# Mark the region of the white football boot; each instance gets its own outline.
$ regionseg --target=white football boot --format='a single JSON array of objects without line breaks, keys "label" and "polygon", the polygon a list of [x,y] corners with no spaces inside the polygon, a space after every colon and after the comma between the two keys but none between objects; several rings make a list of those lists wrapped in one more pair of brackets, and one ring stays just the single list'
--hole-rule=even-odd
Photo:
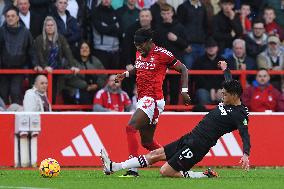
[{"label": "white football boot", "polygon": [[112,162],[108,156],[105,150],[103,149],[101,149],[100,154],[101,154],[101,158],[103,165],[104,168],[103,169],[105,175],[109,175],[113,173],[112,166]]}]

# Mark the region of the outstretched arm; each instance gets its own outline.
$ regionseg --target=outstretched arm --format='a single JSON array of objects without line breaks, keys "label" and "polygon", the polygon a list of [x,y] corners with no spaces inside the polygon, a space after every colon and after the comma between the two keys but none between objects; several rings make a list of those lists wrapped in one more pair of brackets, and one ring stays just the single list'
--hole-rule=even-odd
[{"label": "outstretched arm", "polygon": [[245,170],[249,170],[249,162],[250,146],[251,148],[250,141],[250,137],[248,132],[248,128],[246,127],[242,127],[240,128],[239,129],[239,133],[242,139],[243,145],[243,150],[244,154],[240,161],[240,162],[242,165],[242,166]]},{"label": "outstretched arm", "polygon": [[131,70],[123,72],[124,73],[118,74],[116,75],[115,82],[117,83],[122,81],[125,77],[129,77],[135,75],[136,74],[136,70],[134,66]]},{"label": "outstretched arm", "polygon": [[229,81],[232,80],[232,76],[230,70],[227,65],[227,62],[223,61],[219,61],[218,63],[219,67],[223,70],[225,79],[225,81]]},{"label": "outstretched arm", "polygon": [[190,98],[188,94],[188,69],[184,66],[186,65],[182,64],[179,60],[176,60],[175,64],[173,65],[173,69],[179,72],[180,73],[181,73],[182,86],[182,90],[181,93],[183,97],[184,103],[185,105],[189,105],[190,103]]}]

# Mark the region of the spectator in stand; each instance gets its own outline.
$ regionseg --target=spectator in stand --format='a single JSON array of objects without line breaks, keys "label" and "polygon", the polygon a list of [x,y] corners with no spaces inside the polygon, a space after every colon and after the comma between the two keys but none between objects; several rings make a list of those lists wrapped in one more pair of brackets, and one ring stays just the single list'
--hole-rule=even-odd
[{"label": "spectator in stand", "polygon": [[53,10],[52,15],[54,18],[56,22],[58,30],[58,34],[59,33],[64,36],[68,43],[74,56],[77,58],[79,57],[78,53],[79,51],[79,47],[78,46],[81,39],[81,32],[77,19],[70,15],[69,11],[67,10],[68,0],[56,0],[55,5],[55,10]]},{"label": "spectator in stand", "polygon": [[232,54],[231,47],[232,49],[232,43],[235,38],[239,38],[242,36],[243,32],[241,23],[240,18],[241,17],[237,16],[233,9],[234,7],[234,0],[220,0],[221,11],[216,15],[213,18],[213,36],[214,38],[218,43],[220,53],[222,53],[224,57],[227,57]]},{"label": "spectator in stand", "polygon": [[240,13],[240,18],[243,30],[243,34],[246,34],[251,31],[251,19],[250,21],[249,17],[251,13],[250,5],[245,3],[244,2],[241,6]]},{"label": "spectator in stand", "polygon": [[199,57],[205,54],[204,44],[207,36],[208,25],[208,21],[206,9],[202,3],[198,0],[188,0],[178,6],[177,12],[177,16],[181,24],[184,25],[186,32],[189,45],[185,50],[186,54],[184,56],[184,63],[188,69],[191,69],[193,62]]},{"label": "spectator in stand", "polygon": [[35,79],[34,87],[26,91],[23,102],[23,105],[24,111],[29,112],[50,112],[51,110],[51,106],[48,100],[47,95],[47,91],[48,81],[46,76],[42,75],[38,75]]},{"label": "spectator in stand", "polygon": [[112,111],[119,112],[130,111],[131,109],[131,102],[129,97],[126,92],[124,92],[121,88],[121,83],[116,83],[115,80],[116,75],[110,75],[106,87],[98,91],[94,99],[94,104],[93,111],[98,112],[105,112]]},{"label": "spectator in stand", "polygon": [[[222,75],[201,75],[197,76],[193,76],[193,80],[195,90],[196,88],[195,98],[196,104],[203,105],[214,103],[220,101],[221,95],[221,84],[224,79]],[[206,41],[205,48],[206,52],[204,56],[199,57],[193,65],[192,70],[219,70],[218,66],[218,62],[224,59],[219,55],[218,50],[218,45],[216,41],[212,38],[210,38]],[[232,69],[232,65],[228,62],[228,66],[231,70]]]},{"label": "spectator in stand", "polygon": [[[70,15],[76,19],[78,24],[81,29],[81,31],[82,37],[85,32],[86,32],[84,27],[86,16],[86,12],[87,8],[86,5],[86,1],[84,0],[68,0],[68,5],[66,9],[69,11]],[[79,49],[79,46],[78,47]]]},{"label": "spectator in stand", "polygon": [[[148,29],[152,28],[151,23],[152,19],[152,15],[149,9],[142,9],[139,13],[139,20],[128,28],[123,42],[122,51],[122,59],[124,63],[121,67],[126,67],[127,70],[131,70],[134,64],[135,64],[136,56],[136,48],[134,44],[134,35],[136,31],[140,28],[143,28]],[[122,83],[122,89],[127,92],[127,93],[131,98],[133,95],[133,93],[135,81],[135,77],[131,77],[129,78],[125,78]]]},{"label": "spectator in stand", "polygon": [[240,0],[241,4],[246,4],[250,6],[251,12],[250,16],[253,20],[253,18],[261,17],[262,10],[264,1],[267,1],[265,0]]},{"label": "spectator in stand", "polygon": [[9,0],[0,0],[0,27],[2,26],[5,21],[5,17],[4,15],[5,11],[8,7],[12,5],[12,2]]},{"label": "spectator in stand", "polygon": [[255,19],[253,22],[252,27],[252,32],[249,32],[246,37],[245,35],[246,46],[246,50],[248,55],[255,59],[256,59],[257,55],[258,55],[262,52],[267,48],[267,39],[268,37],[265,32],[264,23],[263,21],[259,19]]},{"label": "spectator in stand", "polygon": [[[263,68],[270,70],[284,70],[284,53],[280,48],[280,41],[278,37],[276,36],[269,36],[268,39],[268,45],[266,50],[257,56],[257,61],[258,69]],[[281,77],[277,75],[271,77],[271,81],[270,81],[274,87],[276,87],[279,91],[281,88]]]},{"label": "spectator in stand", "polygon": [[20,21],[31,33],[34,39],[39,35],[40,35],[42,31],[43,19],[40,15],[36,15],[33,11],[30,10],[30,5],[29,0],[17,0],[17,6],[19,10]]},{"label": "spectator in stand", "polygon": [[92,38],[93,40],[92,33],[93,33],[92,30],[91,17],[92,13],[98,4],[99,0],[83,0],[85,1],[85,5],[82,21],[82,35],[83,39],[89,41],[87,42],[92,43]]},{"label": "spectator in stand", "polygon": [[119,24],[121,28],[123,35],[122,37],[124,37],[126,32],[128,28],[138,20],[139,14],[139,9],[135,7],[136,3],[137,0],[127,0],[126,4],[125,4],[121,7],[116,10],[118,18]]},{"label": "spectator in stand", "polygon": [[[75,75],[72,75],[66,82],[66,88],[64,93],[64,103],[67,104],[92,104],[95,92],[102,88],[105,84],[107,79],[107,76],[103,74],[79,74]],[[80,70],[103,70],[104,68],[100,60],[97,58],[91,55],[91,51],[90,46],[86,41],[83,41],[80,45],[80,56],[81,58],[78,65]]]},{"label": "spectator in stand", "polygon": [[[37,66],[36,57],[34,51],[33,40],[30,32],[23,25],[19,24],[19,13],[16,7],[12,6],[6,10],[5,15],[6,22],[0,29],[0,57],[1,61],[0,66],[1,69],[25,69]],[[15,103],[22,104],[23,95],[22,92],[22,86],[24,79],[24,75],[20,74],[9,74],[0,76],[0,87],[1,85],[0,95],[3,99],[6,104]]]},{"label": "spectator in stand", "polygon": [[271,7],[267,7],[264,9],[264,13],[263,17],[265,22],[265,29],[267,34],[270,35],[275,35],[281,39],[281,41],[284,40],[284,35],[283,30],[275,21],[276,17],[275,10]]},{"label": "spectator in stand", "polygon": [[[174,20],[174,9],[170,4],[165,4],[161,6],[161,14],[163,22],[156,26],[156,30],[160,32],[156,34],[155,40],[157,45],[163,47],[173,53],[176,58],[180,60],[183,60],[184,51],[188,45],[186,34],[184,26],[179,23],[178,20]],[[164,96],[167,97],[169,93],[170,99],[170,104],[174,105],[178,104],[179,93],[180,89],[180,75],[167,75],[165,81],[164,79],[163,88]],[[166,99],[167,102],[167,98]]]},{"label": "spectator in stand", "polygon": [[[79,68],[76,67],[76,62],[73,57],[69,46],[64,36],[58,33],[56,23],[53,17],[47,16],[44,21],[42,35],[38,36],[35,41],[36,52],[39,60],[39,66],[47,72],[51,72],[55,69],[71,69],[75,73],[79,73]],[[52,100],[54,104],[56,98],[57,92],[62,90],[62,84],[58,85],[60,77],[63,80],[64,77],[56,75],[53,76],[53,81],[52,85],[53,95]]]},{"label": "spectator in stand", "polygon": [[154,28],[158,25],[163,22],[163,20],[161,16],[161,6],[165,5],[168,2],[165,0],[157,0],[150,8],[151,13],[153,18],[152,23],[152,24],[154,27]]},{"label": "spectator in stand", "polygon": [[[252,58],[246,54],[246,45],[244,40],[242,39],[235,39],[233,42],[233,54],[232,56],[228,58],[228,63],[229,61],[233,68],[233,69],[238,70],[256,70],[257,68],[256,62],[255,59]],[[247,80],[250,82],[254,79],[248,75]]]},{"label": "spectator in stand", "polygon": [[[266,8],[264,7],[269,7],[273,8],[276,16],[275,20],[277,24],[281,26],[282,30],[284,27],[284,1],[282,0],[262,0],[263,2],[261,7],[264,8],[262,7]],[[259,2],[257,2],[258,4],[259,7]],[[260,0],[256,0],[258,1]]]},{"label": "spectator in stand", "polygon": [[36,14],[42,16],[40,17],[44,18],[48,15],[50,14],[52,6],[54,0],[30,0],[30,2],[31,8],[30,6],[31,11],[32,11]]},{"label": "spectator in stand", "polygon": [[277,111],[277,103],[279,99],[280,95],[280,92],[270,84],[270,77],[268,72],[266,69],[262,68],[257,72],[256,79],[253,83],[253,85],[249,87],[245,90],[244,91],[242,98],[242,102],[248,107],[249,111],[256,112],[262,112],[267,110],[276,111]]},{"label": "spectator in stand", "polygon": [[119,38],[121,35],[121,29],[117,17],[115,10],[111,7],[111,0],[103,0],[98,7],[96,7],[92,14],[93,36],[93,41],[94,55],[100,59],[106,69],[117,69],[120,67],[119,62],[120,61],[119,56]]}]

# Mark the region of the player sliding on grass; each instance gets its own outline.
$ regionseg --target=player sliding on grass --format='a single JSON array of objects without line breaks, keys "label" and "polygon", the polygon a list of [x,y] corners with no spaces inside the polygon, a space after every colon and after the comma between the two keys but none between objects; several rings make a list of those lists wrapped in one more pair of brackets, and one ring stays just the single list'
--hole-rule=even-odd
[{"label": "player sliding on grass", "polygon": [[218,177],[217,173],[210,169],[209,169],[204,172],[194,172],[189,170],[202,159],[207,154],[211,147],[215,145],[220,136],[238,129],[243,143],[243,148],[244,154],[240,161],[240,162],[245,170],[249,170],[250,139],[248,131],[248,112],[246,107],[241,102],[240,97],[243,91],[239,81],[233,80],[229,69],[227,69],[227,63],[223,61],[220,61],[220,67],[224,72],[225,80],[222,91],[223,97],[223,103],[221,103],[213,110],[208,113],[191,132],[183,136],[178,140],[151,152],[145,155],[141,155],[130,159],[120,163],[116,163],[111,161],[103,150],[101,152],[101,157],[103,162],[105,175],[124,169],[146,167],[160,161],[168,161],[161,167],[160,172],[163,176],[172,177],[198,178],[207,177]]},{"label": "player sliding on grass", "polygon": [[[164,80],[167,68],[173,69],[181,73],[182,87],[181,93],[185,104],[190,104],[190,98],[188,94],[188,71],[182,63],[174,57],[172,53],[161,47],[156,46],[152,41],[153,32],[149,29],[145,29],[141,28],[135,32],[134,42],[137,49],[136,56],[135,67],[132,71],[127,71],[122,74],[117,74],[116,80],[120,82],[126,77],[132,75],[136,75],[136,79],[138,96],[137,109],[131,118],[126,128],[127,139],[130,159],[132,157],[138,157],[138,141],[136,135],[138,130],[140,134],[142,146],[150,151],[157,149],[162,146],[153,139],[159,115],[163,112],[165,104],[162,88],[163,80]],[[123,176],[138,176],[137,169],[131,169]]]}]

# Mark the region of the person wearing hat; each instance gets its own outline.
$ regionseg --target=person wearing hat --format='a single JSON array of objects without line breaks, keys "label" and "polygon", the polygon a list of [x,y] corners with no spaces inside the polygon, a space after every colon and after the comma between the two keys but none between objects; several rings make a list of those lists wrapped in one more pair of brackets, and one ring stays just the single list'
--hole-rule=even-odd
[{"label": "person wearing hat", "polygon": [[[264,51],[260,54],[257,57],[257,63],[258,69],[263,68],[270,70],[284,70],[284,54],[282,50],[280,48],[280,39],[276,36],[269,36],[268,39],[268,45],[265,51]],[[271,77],[271,82],[276,88],[280,90],[281,86],[281,80],[284,80],[279,76],[276,75]]]},{"label": "person wearing hat", "polygon": [[[223,80],[223,79],[222,75],[197,75],[192,77],[193,82],[196,90],[195,97],[195,103],[197,104],[204,105],[214,103],[219,100],[220,100],[221,92],[221,84]],[[206,42],[205,45],[205,55],[204,55],[200,57],[195,61],[193,65],[192,70],[219,70],[218,66],[218,62],[225,59],[218,53],[219,49],[217,42],[211,37],[209,37]],[[233,69],[233,67],[229,62],[227,66],[231,69]]]},{"label": "person wearing hat", "polygon": [[[116,76],[116,81],[119,82],[128,77],[136,75],[137,90],[138,96],[137,108],[126,127],[126,132],[129,152],[129,156],[138,157],[138,147],[137,130],[140,133],[142,146],[149,151],[154,150],[162,146],[154,139],[154,135],[159,116],[164,111],[165,102],[162,89],[163,82],[168,68],[173,69],[180,73],[181,73],[182,87],[181,94],[186,105],[190,104],[190,98],[188,94],[188,70],[172,53],[164,48],[157,46],[153,43],[153,31],[150,29],[141,28],[136,31],[134,37],[134,43],[137,48],[135,65],[133,69],[125,72]],[[137,169],[127,171],[126,176],[138,176]]]}]

